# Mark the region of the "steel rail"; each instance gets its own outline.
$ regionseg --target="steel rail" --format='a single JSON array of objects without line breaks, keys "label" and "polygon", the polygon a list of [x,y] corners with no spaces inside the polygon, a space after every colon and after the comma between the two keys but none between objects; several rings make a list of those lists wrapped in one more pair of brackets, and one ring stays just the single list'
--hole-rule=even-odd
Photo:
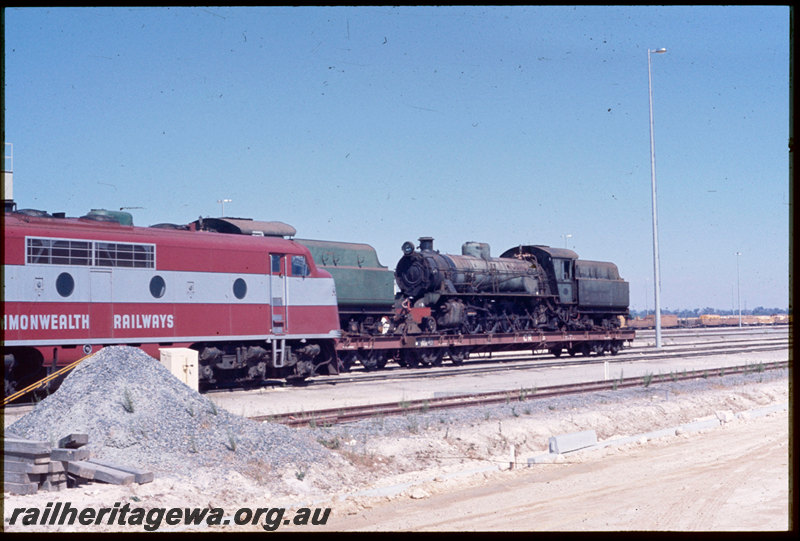
[{"label": "steel rail", "polygon": [[446,397],[327,409],[250,417],[251,420],[274,422],[294,427],[331,425],[357,421],[379,416],[400,415],[479,405],[488,405],[562,396],[640,386],[648,386],[654,383],[672,382],[745,373],[757,373],[766,370],[782,369],[790,366],[788,361],[752,364],[688,371],[666,375],[650,375],[557,385],[538,388],[520,389],[461,395]]},{"label": "steel rail", "polygon": [[325,376],[307,381],[305,385],[318,385],[381,381],[396,379],[415,379],[423,376],[427,378],[444,377],[459,375],[470,375],[515,370],[522,370],[598,364],[606,362],[613,363],[635,362],[668,359],[681,356],[688,357],[701,355],[706,356],[779,350],[786,349],[788,342],[785,346],[762,346],[754,343],[752,347],[744,348],[740,345],[728,348],[712,347],[706,349],[702,347],[655,352],[643,351],[628,351],[615,356],[602,355],[590,356],[579,356],[558,360],[549,359],[545,360],[533,358],[531,354],[524,356],[516,355],[504,357],[479,358],[473,357],[464,363],[483,366],[447,365],[432,367],[422,367],[409,370],[402,367],[394,367],[373,372],[358,372],[350,376],[343,374],[335,376]]}]

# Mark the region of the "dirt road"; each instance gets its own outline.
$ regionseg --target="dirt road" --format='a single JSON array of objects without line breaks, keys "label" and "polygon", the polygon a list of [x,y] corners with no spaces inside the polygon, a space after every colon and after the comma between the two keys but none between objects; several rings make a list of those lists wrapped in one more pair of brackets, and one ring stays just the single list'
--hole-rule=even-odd
[{"label": "dirt road", "polygon": [[410,530],[494,530],[781,530],[789,527],[788,415],[785,411],[766,417],[731,423],[705,432],[670,437],[620,448],[569,455],[567,463],[542,465],[487,475],[480,484],[437,492],[435,482],[425,488],[432,494],[418,499],[400,498],[366,509],[336,509],[326,529],[385,531]]}]

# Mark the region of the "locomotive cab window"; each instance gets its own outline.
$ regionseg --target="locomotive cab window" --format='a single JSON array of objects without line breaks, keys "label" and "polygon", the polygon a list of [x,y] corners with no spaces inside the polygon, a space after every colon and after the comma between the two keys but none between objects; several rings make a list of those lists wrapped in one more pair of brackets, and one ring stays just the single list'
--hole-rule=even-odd
[{"label": "locomotive cab window", "polygon": [[563,276],[564,280],[571,279],[571,261],[567,260],[563,260]]},{"label": "locomotive cab window", "polygon": [[562,259],[554,259],[553,262],[554,269],[557,281],[564,281],[569,279],[569,267],[570,261]]},{"label": "locomotive cab window", "polygon": [[280,255],[271,255],[271,274],[281,274],[282,272],[281,264],[282,256]]},{"label": "locomotive cab window", "polygon": [[303,277],[308,276],[310,272],[305,256],[301,255],[292,256],[292,276],[298,276]]}]

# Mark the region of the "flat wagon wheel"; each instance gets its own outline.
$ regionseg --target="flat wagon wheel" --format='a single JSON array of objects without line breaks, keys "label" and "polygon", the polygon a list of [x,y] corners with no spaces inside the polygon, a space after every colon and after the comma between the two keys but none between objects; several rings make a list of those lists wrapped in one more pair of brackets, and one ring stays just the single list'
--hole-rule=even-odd
[{"label": "flat wagon wheel", "polygon": [[[373,371],[379,369],[382,355],[382,353],[374,350],[360,349],[358,353],[358,359],[366,371]],[[385,359],[383,363],[385,366]]]},{"label": "flat wagon wheel", "polygon": [[340,372],[349,372],[358,359],[357,355],[355,351],[346,351],[339,356],[339,368]]},{"label": "flat wagon wheel", "polygon": [[419,356],[421,363],[426,366],[441,366],[444,353],[443,348],[425,348],[420,351]]},{"label": "flat wagon wheel", "polygon": [[465,346],[453,346],[449,348],[448,353],[450,360],[452,364],[457,366],[462,364],[469,356],[469,348]]},{"label": "flat wagon wheel", "polygon": [[406,368],[416,368],[420,363],[419,355],[417,351],[413,349],[403,349],[400,354],[401,362]]}]

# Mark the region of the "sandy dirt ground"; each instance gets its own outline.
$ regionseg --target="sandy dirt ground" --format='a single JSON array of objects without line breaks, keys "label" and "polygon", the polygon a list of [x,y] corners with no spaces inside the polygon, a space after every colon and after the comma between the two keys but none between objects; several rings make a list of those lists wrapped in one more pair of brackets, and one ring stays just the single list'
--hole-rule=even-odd
[{"label": "sandy dirt ground", "polygon": [[789,527],[788,427],[787,412],[760,419],[729,424],[703,433],[665,438],[618,449],[574,454],[563,462],[483,475],[471,482],[449,487],[441,480],[425,484],[407,497],[370,505],[362,509],[345,509],[325,527],[330,530],[411,531],[451,530],[532,531],[665,530],[674,531],[783,530]]},{"label": "sandy dirt ground", "polygon": [[[377,436],[349,435],[347,427],[335,427],[326,443],[336,440],[335,449],[351,466],[336,475],[310,467],[279,472],[230,472],[223,477],[199,471],[191,480],[160,476],[152,483],[119,487],[97,483],[58,492],[21,496],[3,495],[5,531],[142,531],[142,526],[95,525],[89,526],[34,526],[8,522],[16,507],[44,509],[48,503],[67,502],[76,507],[112,507],[117,501],[144,507],[223,507],[229,518],[241,507],[286,507],[288,517],[300,507],[332,508],[326,525],[281,525],[281,531],[408,530],[470,531],[633,530],[785,530],[790,527],[790,466],[790,415],[784,408],[759,418],[746,412],[789,402],[789,383],[785,377],[725,387],[713,385],[701,392],[669,393],[654,386],[630,401],[609,401],[537,413],[520,404],[511,416],[453,425],[443,417],[408,416],[405,433]],[[527,467],[527,458],[547,452],[548,436],[593,429],[601,442],[703,419],[722,419],[716,428],[611,446],[604,449],[561,454],[555,463]],[[161,526],[158,531],[264,531],[261,524],[238,526]],[[515,456],[516,468],[510,469],[511,456]]]}]

